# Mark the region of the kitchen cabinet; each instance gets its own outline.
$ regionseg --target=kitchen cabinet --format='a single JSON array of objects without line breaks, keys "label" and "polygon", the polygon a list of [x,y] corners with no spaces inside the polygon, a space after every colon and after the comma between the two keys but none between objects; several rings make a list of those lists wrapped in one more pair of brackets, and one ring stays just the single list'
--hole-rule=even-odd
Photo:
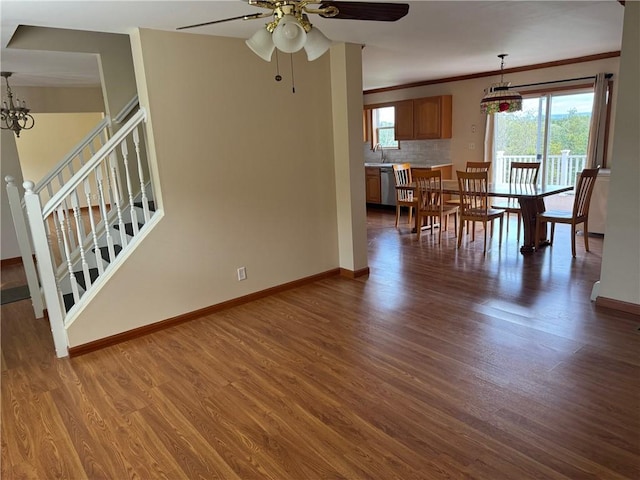
[{"label": "kitchen cabinet", "polygon": [[395,130],[396,140],[448,139],[452,137],[452,95],[429,97],[395,102]]},{"label": "kitchen cabinet", "polygon": [[429,97],[414,100],[414,135],[415,139],[446,139],[452,137],[452,95],[447,96]]},{"label": "kitchen cabinet", "polygon": [[414,137],[413,129],[414,131],[414,109],[413,111],[414,104],[413,100],[405,100],[394,104],[395,110],[395,140],[412,140]]},{"label": "kitchen cabinet", "polygon": [[380,204],[382,200],[381,195],[381,187],[380,168],[376,167],[365,167],[366,189],[366,202],[369,203]]}]

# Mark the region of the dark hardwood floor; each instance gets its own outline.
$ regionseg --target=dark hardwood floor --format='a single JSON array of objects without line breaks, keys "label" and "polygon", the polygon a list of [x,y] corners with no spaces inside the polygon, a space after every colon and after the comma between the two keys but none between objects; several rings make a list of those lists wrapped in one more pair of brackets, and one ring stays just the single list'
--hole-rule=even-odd
[{"label": "dark hardwood floor", "polygon": [[[576,259],[571,259],[568,230],[558,226],[555,245],[526,258],[519,254],[514,223],[500,250],[495,236],[486,257],[482,253],[482,234],[456,251],[453,231],[444,233],[441,247],[427,231],[419,243],[405,224],[396,231],[393,211],[369,211],[370,276],[355,280],[333,277],[75,358],[56,360],[47,322],[33,318],[29,300],[2,305],[2,389],[1,479],[334,479],[640,479],[640,319],[612,311],[596,310],[588,296],[600,272],[602,238],[591,238],[591,253],[586,253],[579,238]],[[16,272],[3,270],[3,277],[14,283]]]}]

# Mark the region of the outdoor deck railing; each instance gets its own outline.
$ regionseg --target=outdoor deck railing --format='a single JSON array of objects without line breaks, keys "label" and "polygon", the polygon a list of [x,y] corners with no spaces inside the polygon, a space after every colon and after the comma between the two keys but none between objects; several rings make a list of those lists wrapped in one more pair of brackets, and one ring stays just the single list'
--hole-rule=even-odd
[{"label": "outdoor deck railing", "polygon": [[[576,174],[582,171],[586,166],[586,155],[570,155],[570,150],[563,150],[560,155],[548,155],[545,168],[540,173],[538,181],[540,182],[543,180],[542,176],[544,171],[544,180],[546,185],[570,185],[575,186]],[[509,155],[502,151],[497,151],[496,156],[495,167],[496,183],[501,184],[509,183],[509,172],[511,163],[516,162],[534,162],[538,161],[536,155]]]}]

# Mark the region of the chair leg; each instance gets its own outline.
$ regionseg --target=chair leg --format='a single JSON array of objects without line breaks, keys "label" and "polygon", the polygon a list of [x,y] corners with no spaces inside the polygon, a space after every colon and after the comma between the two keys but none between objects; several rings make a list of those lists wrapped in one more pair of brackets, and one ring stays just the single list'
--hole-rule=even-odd
[{"label": "chair leg", "polygon": [[396,212],[395,227],[398,228],[399,221],[400,215],[400,205],[397,205],[396,208]]},{"label": "chair leg", "polygon": [[537,215],[536,217],[536,221],[534,237],[534,250],[538,251],[540,244],[540,240],[539,242],[540,234],[540,219]]},{"label": "chair leg", "polygon": [[584,239],[585,249],[588,253],[589,249],[588,237],[588,219],[584,221],[583,228]]},{"label": "chair leg", "polygon": [[553,244],[555,229],[555,222],[551,222],[551,228],[549,245],[551,246]]},{"label": "chair leg", "polygon": [[[500,230],[499,235],[499,245],[500,247],[502,243],[503,231],[503,216],[500,216],[499,219],[499,226]],[[507,220],[507,231],[508,229],[508,218]]]},{"label": "chair leg", "polygon": [[440,228],[439,227],[438,241],[438,245],[440,245],[441,241],[442,231],[442,227],[443,219],[441,213],[439,216]]},{"label": "chair leg", "polygon": [[454,236],[456,236],[460,227],[458,225],[458,221],[459,213],[456,211],[454,214]]},{"label": "chair leg", "polygon": [[417,239],[420,240],[422,227],[423,218],[421,216],[417,211],[416,213],[416,231]]},{"label": "chair leg", "polygon": [[576,257],[575,242],[576,231],[576,227],[575,223],[571,223],[571,243],[572,257]]},{"label": "chair leg", "polygon": [[483,223],[484,242],[483,249],[483,254],[486,254],[487,246],[487,224],[485,220]]},{"label": "chair leg", "polygon": [[458,235],[457,248],[459,249],[461,245],[463,232],[464,228],[465,222],[461,222],[461,223],[460,227],[458,231]]},{"label": "chair leg", "polygon": [[411,226],[412,221],[413,207],[409,206],[408,209],[409,210],[408,215],[408,222]]}]

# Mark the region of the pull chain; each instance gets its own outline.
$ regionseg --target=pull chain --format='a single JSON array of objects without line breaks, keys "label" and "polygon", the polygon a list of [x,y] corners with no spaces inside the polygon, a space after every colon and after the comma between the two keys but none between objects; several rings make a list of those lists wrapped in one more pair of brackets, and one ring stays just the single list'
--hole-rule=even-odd
[{"label": "pull chain", "polygon": [[276,60],[276,74],[275,78],[276,82],[280,82],[282,79],[282,77],[279,72],[279,62],[278,51],[276,48],[275,52]]},{"label": "pull chain", "polygon": [[293,58],[293,54],[290,54],[291,73],[292,77],[292,93],[296,94],[295,93],[295,81],[294,77]]}]

